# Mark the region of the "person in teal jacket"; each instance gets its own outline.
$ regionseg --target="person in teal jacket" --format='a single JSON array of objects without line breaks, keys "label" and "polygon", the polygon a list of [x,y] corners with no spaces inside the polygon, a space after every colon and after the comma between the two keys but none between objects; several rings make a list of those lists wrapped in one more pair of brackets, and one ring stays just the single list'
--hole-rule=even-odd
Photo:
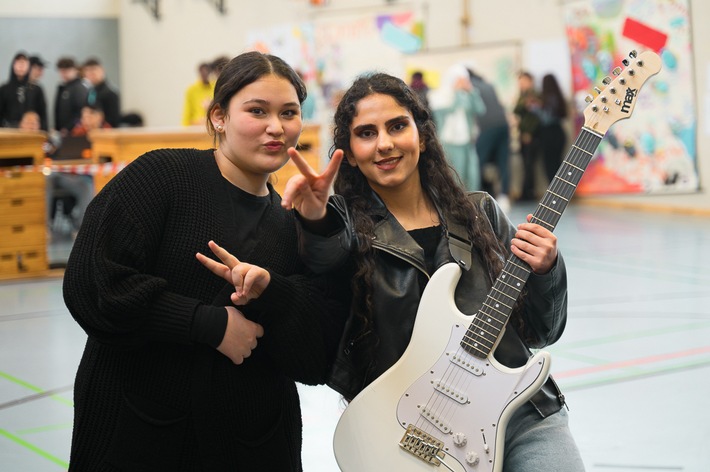
[{"label": "person in teal jacket", "polygon": [[467,69],[463,66],[457,65],[448,70],[439,88],[430,92],[429,97],[429,105],[437,126],[437,132],[447,158],[456,170],[468,190],[481,190],[481,175],[479,159],[476,149],[475,143],[478,133],[477,116],[481,115],[486,112],[486,107],[480,95],[479,91],[474,88],[469,78]]}]

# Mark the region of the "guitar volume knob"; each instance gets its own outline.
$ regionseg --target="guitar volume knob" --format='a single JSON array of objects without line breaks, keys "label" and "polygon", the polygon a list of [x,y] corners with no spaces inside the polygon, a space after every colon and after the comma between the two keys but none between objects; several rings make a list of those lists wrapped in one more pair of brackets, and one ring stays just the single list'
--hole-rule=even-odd
[{"label": "guitar volume knob", "polygon": [[458,447],[462,447],[466,445],[467,441],[467,438],[465,434],[461,432],[456,432],[458,433],[454,433],[452,438],[454,445]]},{"label": "guitar volume knob", "polygon": [[468,465],[473,466],[477,465],[479,462],[479,457],[477,453],[473,451],[468,451],[465,456],[465,460]]}]

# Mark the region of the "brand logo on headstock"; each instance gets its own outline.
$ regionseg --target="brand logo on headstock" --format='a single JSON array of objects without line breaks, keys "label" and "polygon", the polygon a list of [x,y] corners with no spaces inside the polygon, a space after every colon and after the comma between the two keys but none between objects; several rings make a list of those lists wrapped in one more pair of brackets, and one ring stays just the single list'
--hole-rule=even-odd
[{"label": "brand logo on headstock", "polygon": [[635,89],[627,88],[623,105],[622,106],[621,111],[624,113],[629,113],[630,109],[630,105],[631,106],[637,94],[638,89]]}]

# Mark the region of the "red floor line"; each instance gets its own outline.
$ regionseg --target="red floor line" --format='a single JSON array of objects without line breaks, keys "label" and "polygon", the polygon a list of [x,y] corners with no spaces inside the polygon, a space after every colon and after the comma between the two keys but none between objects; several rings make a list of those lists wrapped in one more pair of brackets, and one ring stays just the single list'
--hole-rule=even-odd
[{"label": "red floor line", "polygon": [[644,365],[675,359],[710,353],[710,346],[706,346],[683,351],[670,353],[651,356],[623,361],[615,362],[594,366],[553,373],[556,379],[567,378],[588,374],[629,367]]}]

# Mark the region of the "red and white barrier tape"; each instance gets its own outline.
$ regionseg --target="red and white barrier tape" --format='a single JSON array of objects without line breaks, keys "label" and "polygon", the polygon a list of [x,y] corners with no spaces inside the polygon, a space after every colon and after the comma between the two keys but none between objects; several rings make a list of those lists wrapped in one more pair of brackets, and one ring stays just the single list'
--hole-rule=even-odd
[{"label": "red and white barrier tape", "polygon": [[67,173],[81,175],[99,175],[104,176],[113,175],[117,173],[125,167],[128,163],[117,163],[109,162],[101,164],[59,164],[37,165],[16,166],[11,169],[3,169],[3,173],[20,171],[25,172],[41,172],[47,175],[53,172]]}]

